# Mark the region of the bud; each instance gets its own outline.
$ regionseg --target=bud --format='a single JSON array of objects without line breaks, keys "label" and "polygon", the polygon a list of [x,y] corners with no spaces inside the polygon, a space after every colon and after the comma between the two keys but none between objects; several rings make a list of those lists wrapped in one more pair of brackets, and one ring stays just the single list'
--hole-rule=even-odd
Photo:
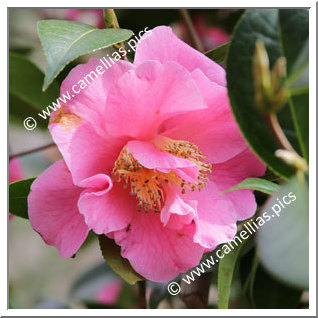
[{"label": "bud", "polygon": [[308,166],[306,160],[301,157],[296,153],[288,150],[278,149],[280,150],[276,150],[275,155],[279,158],[286,162],[288,164],[295,168],[298,171],[304,172],[308,171]]},{"label": "bud", "polygon": [[257,106],[261,111],[273,113],[278,111],[285,105],[287,97],[287,92],[284,83],[284,79],[286,75],[286,61],[284,57],[280,57],[276,62],[271,73],[269,66],[269,61],[265,46],[263,42],[258,39],[255,44],[255,49],[253,59],[254,89],[255,87],[255,102]]},{"label": "bud", "polygon": [[275,112],[276,111],[280,110],[285,104],[287,99],[287,90],[285,86],[284,81],[286,74],[286,60],[284,57],[280,57],[276,62],[273,68],[271,75],[272,100],[272,108]]},{"label": "bud", "polygon": [[266,50],[262,41],[257,40],[255,44],[255,48],[253,60],[253,68],[255,91],[255,101],[257,106],[262,110],[269,111],[270,109],[268,108],[269,104],[269,99],[271,82],[268,56]]}]

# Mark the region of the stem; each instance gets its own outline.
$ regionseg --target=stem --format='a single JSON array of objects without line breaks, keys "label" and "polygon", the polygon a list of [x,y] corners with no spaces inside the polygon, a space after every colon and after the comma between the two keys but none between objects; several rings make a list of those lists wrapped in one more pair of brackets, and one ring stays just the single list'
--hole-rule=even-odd
[{"label": "stem", "polygon": [[[117,17],[114,10],[112,9],[104,9],[103,11],[103,15],[104,21],[106,28],[112,28],[119,29],[120,27],[118,22]],[[124,42],[121,42],[114,45],[112,46],[116,49],[120,55],[122,60],[127,60],[127,56],[122,53],[121,51],[118,51],[120,48],[124,48],[122,49],[125,50]]]},{"label": "stem", "polygon": [[139,308],[144,309],[148,308],[147,307],[146,300],[146,282],[145,280],[143,281],[139,281],[137,282],[138,286],[138,294],[139,304]]},{"label": "stem", "polygon": [[47,149],[48,148],[53,146],[57,146],[56,145],[55,143],[51,143],[51,144],[46,145],[29,150],[14,154],[13,154],[9,156],[9,160],[13,159],[13,158],[22,156],[30,154],[34,152],[35,152]]},{"label": "stem", "polygon": [[[186,304],[187,308],[194,309],[203,309],[207,307],[209,291],[210,283],[212,276],[212,272],[208,272],[198,277],[190,285],[181,280],[181,292],[180,296],[184,303]],[[182,277],[186,276],[184,273]]]},{"label": "stem", "polygon": [[189,14],[187,9],[179,9],[179,12],[187,27],[189,33],[190,39],[191,42],[193,47],[197,49],[198,51],[203,52],[203,46],[196,32]]},{"label": "stem", "polygon": [[277,141],[282,148],[283,149],[287,150],[297,155],[298,157],[298,155],[294,148],[292,147],[284,133],[278,121],[276,114],[272,113],[268,115],[268,122],[270,127],[274,134]]}]

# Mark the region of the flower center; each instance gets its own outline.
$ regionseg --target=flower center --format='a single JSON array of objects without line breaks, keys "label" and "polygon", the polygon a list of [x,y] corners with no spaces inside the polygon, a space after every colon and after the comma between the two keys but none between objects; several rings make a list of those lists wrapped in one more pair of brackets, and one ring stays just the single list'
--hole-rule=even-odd
[{"label": "flower center", "polygon": [[133,156],[126,146],[124,147],[115,163],[112,173],[113,182],[123,182],[125,190],[130,186],[130,194],[136,196],[138,203],[138,211],[153,212],[159,213],[164,206],[165,202],[165,193],[164,189],[166,184],[170,182],[180,187],[183,194],[188,190],[194,191],[200,190],[205,187],[208,181],[208,175],[212,170],[211,164],[203,162],[206,158],[198,149],[196,145],[190,142],[184,141],[177,141],[166,138],[161,138],[154,141],[155,146],[160,150],[171,154],[175,156],[189,160],[195,163],[199,169],[199,173],[197,179],[192,183],[184,180],[173,171],[166,173],[143,167]]}]

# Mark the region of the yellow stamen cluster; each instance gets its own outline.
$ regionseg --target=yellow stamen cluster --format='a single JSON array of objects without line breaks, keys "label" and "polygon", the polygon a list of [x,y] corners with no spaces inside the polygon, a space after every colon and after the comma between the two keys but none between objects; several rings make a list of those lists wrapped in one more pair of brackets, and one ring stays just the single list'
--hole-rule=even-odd
[{"label": "yellow stamen cluster", "polygon": [[138,203],[138,211],[150,212],[151,211],[159,213],[164,206],[165,202],[164,185],[171,182],[181,188],[184,194],[187,188],[193,191],[197,189],[200,191],[206,184],[208,180],[207,176],[211,171],[211,164],[207,164],[203,162],[205,158],[194,144],[183,141],[174,141],[166,138],[164,143],[160,143],[159,149],[167,152],[179,157],[187,159],[196,163],[200,169],[198,179],[193,183],[187,182],[181,178],[174,172],[164,173],[143,167],[133,156],[131,152],[124,146],[118,158],[112,171],[112,177],[114,182],[124,182],[124,188],[130,187],[130,194],[136,196]]},{"label": "yellow stamen cluster", "polygon": [[212,171],[212,167],[211,163],[205,163],[206,157],[199,150],[197,146],[193,143],[185,141],[178,141],[166,138],[164,138],[164,142],[160,142],[160,147],[159,145],[160,150],[165,151],[178,157],[186,159],[195,163],[199,168],[199,174],[197,179],[195,183],[187,182],[183,180],[180,186],[182,189],[182,193],[185,193],[187,187],[192,191],[198,190],[201,191],[205,187],[208,181],[208,176]]}]

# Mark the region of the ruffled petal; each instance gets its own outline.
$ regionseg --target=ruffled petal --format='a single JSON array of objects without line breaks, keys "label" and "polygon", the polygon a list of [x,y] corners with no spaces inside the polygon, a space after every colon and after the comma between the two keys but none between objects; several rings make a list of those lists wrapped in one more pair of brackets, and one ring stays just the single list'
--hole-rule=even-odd
[{"label": "ruffled petal", "polygon": [[[107,169],[111,169],[111,160],[117,146],[121,141],[113,138],[107,131],[106,122],[107,113],[105,111],[107,98],[112,86],[117,79],[128,70],[134,66],[127,62],[119,61],[109,69],[105,70],[104,74],[100,75],[95,69],[102,65],[101,60],[92,58],[87,64],[82,64],[73,68],[61,85],[61,91],[60,98],[65,100],[65,104],[60,100],[61,107],[55,111],[51,113],[51,117],[49,127],[53,139],[61,152],[66,163],[72,173],[74,182],[77,183],[81,180],[98,173],[106,173]],[[79,91],[78,95],[72,90]],[[64,96],[72,97],[69,99]],[[78,156],[78,152],[82,153]]]},{"label": "ruffled petal", "polygon": [[[266,166],[259,160],[249,148],[246,148],[245,150],[233,158],[221,164],[214,165],[211,180],[217,184],[221,191],[223,191],[232,187],[247,178],[263,176],[266,170]],[[232,202],[236,214],[237,220],[244,220],[253,216],[256,211],[257,206],[254,194],[252,190],[235,190],[222,195]]]},{"label": "ruffled petal", "polygon": [[210,80],[222,86],[226,86],[226,78],[224,69],[219,65],[182,41],[175,35],[170,27],[160,26],[151,30],[151,35],[141,41],[137,46],[134,63],[138,65],[148,60],[157,60],[163,63],[169,61],[174,61],[181,65],[191,72],[196,69],[200,69]]},{"label": "ruffled petal", "polygon": [[86,189],[81,195],[78,204],[80,213],[84,215],[86,224],[97,234],[107,234],[113,231],[121,230],[127,227],[132,218],[134,213],[137,213],[137,203],[136,199],[129,195],[128,191],[124,190],[122,184],[111,184],[106,188],[101,190],[95,189]]},{"label": "ruffled petal", "polygon": [[204,189],[200,192],[196,191],[185,195],[185,198],[195,200],[198,202],[197,209],[197,213],[195,221],[196,225],[196,232],[194,236],[194,241],[209,250],[213,249],[219,244],[227,242],[235,236],[237,229],[236,225],[237,219],[232,202],[226,197],[222,195],[221,191],[213,181],[210,181]]},{"label": "ruffled petal", "polygon": [[116,160],[122,148],[128,140],[126,139],[114,138],[105,132],[103,135],[98,134],[93,126],[88,123],[78,128],[74,134],[70,143],[69,143],[66,157],[64,156],[66,162],[72,174],[73,180],[75,184],[80,185],[81,181],[97,174],[110,174]]},{"label": "ruffled petal", "polygon": [[164,120],[174,115],[184,113],[193,110],[202,109],[206,108],[199,91],[189,72],[181,66],[173,62],[169,62],[162,64],[157,61],[148,61],[125,73],[115,84],[108,97],[106,110],[107,114],[107,126],[110,133],[115,136],[121,136],[125,134],[135,139],[143,140],[147,140],[151,139],[155,136],[159,126]]},{"label": "ruffled petal", "polygon": [[31,191],[28,197],[28,211],[30,223],[34,230],[38,232],[42,237],[46,244],[55,246],[62,257],[70,257],[74,255],[80,247],[86,238],[89,230],[84,221],[84,217],[79,212],[77,206],[77,202],[82,189],[74,185],[69,170],[62,159],[51,166],[34,181],[31,187]]},{"label": "ruffled petal", "polygon": [[114,237],[117,244],[121,246],[121,252],[122,256],[128,259],[135,270],[145,278],[153,281],[162,282],[166,282],[177,276],[180,272],[184,272],[198,264],[203,254],[204,248],[193,242],[194,223],[186,226],[181,230],[175,230],[164,227],[160,220],[160,215],[153,213],[147,213],[135,213],[129,229],[120,231],[114,233]]},{"label": "ruffled petal", "polygon": [[228,160],[244,150],[247,146],[241,134],[230,109],[226,88],[211,82],[201,71],[197,70],[192,73],[192,78],[195,80],[198,87],[208,108],[204,110],[195,111],[171,118],[164,123],[162,127],[161,134],[170,138],[178,140],[185,140],[190,141],[196,144],[205,156],[207,156],[207,161],[212,163],[220,163]]},{"label": "ruffled petal", "polygon": [[170,184],[169,184],[165,186],[166,199],[165,204],[161,212],[160,217],[162,223],[169,228],[178,230],[182,229],[184,225],[189,224],[196,218],[197,212],[197,206],[198,202],[193,200],[186,200],[179,191],[181,190]]}]

